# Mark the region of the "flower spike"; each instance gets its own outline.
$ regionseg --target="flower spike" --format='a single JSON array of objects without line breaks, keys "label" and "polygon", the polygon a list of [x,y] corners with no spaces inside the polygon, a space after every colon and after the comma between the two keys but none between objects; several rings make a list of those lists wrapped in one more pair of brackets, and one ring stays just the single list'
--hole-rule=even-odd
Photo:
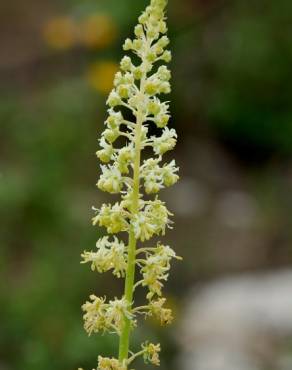
[{"label": "flower spike", "polygon": [[[171,73],[166,65],[171,59],[171,53],[168,49],[169,42],[165,14],[167,0],[150,0],[150,4],[140,16],[138,25],[134,29],[134,38],[125,40],[123,49],[133,55],[125,55],[120,62],[120,71],[116,73],[112,90],[107,100],[108,116],[105,122],[105,129],[99,141],[100,147],[96,154],[101,162],[101,174],[96,186],[101,190],[113,194],[120,194],[120,200],[112,204],[104,204],[98,209],[94,208],[93,225],[104,227],[109,235],[101,238],[97,241],[95,251],[83,251],[81,263],[89,263],[92,270],[100,273],[111,271],[116,277],[125,279],[125,287],[123,297],[108,300],[104,297],[97,297],[93,293],[82,307],[84,314],[84,327],[88,334],[103,332],[116,333],[119,337],[119,353],[116,358],[98,357],[97,370],[132,370],[132,364],[137,357],[142,356],[145,362],[159,366],[160,345],[147,342],[143,343],[140,351],[136,353],[130,352],[130,336],[137,323],[138,317],[142,315],[146,317],[153,316],[163,325],[170,324],[173,319],[171,310],[165,306],[166,300],[162,295],[164,283],[168,278],[171,260],[180,259],[170,247],[159,243],[150,247],[139,245],[155,236],[164,235],[167,228],[172,228],[171,213],[158,197],[160,189],[174,185],[179,179],[177,166],[174,160],[166,164],[163,159],[164,154],[175,148],[177,137],[175,129],[167,127],[170,119],[169,102],[164,100],[164,95],[169,93],[171,89],[170,81]],[[134,292],[139,287],[146,288],[146,305],[138,307],[134,307]],[[148,134],[149,125],[155,125],[161,132],[160,136],[152,136]],[[143,158],[143,149],[152,148],[152,156],[147,159]],[[142,279],[135,282],[135,271],[139,267]],[[127,236],[127,243],[113,234],[122,233]],[[127,109],[130,115],[122,115]]]}]

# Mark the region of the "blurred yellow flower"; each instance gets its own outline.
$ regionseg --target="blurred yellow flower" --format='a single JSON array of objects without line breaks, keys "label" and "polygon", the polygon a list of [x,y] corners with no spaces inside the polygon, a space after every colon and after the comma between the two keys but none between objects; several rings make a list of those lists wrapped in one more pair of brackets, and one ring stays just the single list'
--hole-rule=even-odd
[{"label": "blurred yellow flower", "polygon": [[87,47],[92,48],[102,48],[110,45],[115,38],[117,33],[116,25],[110,17],[104,14],[96,14],[87,17],[80,25],[80,43]]},{"label": "blurred yellow flower", "polygon": [[73,19],[69,17],[63,16],[65,17],[59,17],[53,18],[47,22],[44,26],[43,31],[43,35],[46,42],[50,47],[55,49],[66,50],[71,48],[76,43],[77,39],[77,27]]},{"label": "blurred yellow flower", "polygon": [[118,70],[119,66],[118,64],[112,61],[100,61],[91,65],[88,70],[87,74],[87,78],[90,85],[95,89],[103,94],[107,94],[112,89],[113,81],[114,76]]}]

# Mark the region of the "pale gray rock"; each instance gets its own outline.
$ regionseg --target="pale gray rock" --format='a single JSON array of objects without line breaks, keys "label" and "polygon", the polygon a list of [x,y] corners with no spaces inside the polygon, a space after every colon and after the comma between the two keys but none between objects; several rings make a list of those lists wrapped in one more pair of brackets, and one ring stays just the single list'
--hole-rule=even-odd
[{"label": "pale gray rock", "polygon": [[291,369],[292,358],[285,341],[292,338],[292,270],[275,272],[225,278],[193,290],[186,301],[185,311],[182,316],[181,330],[179,335],[182,354],[180,360],[180,368],[184,370],[261,370],[273,368],[279,370]]}]

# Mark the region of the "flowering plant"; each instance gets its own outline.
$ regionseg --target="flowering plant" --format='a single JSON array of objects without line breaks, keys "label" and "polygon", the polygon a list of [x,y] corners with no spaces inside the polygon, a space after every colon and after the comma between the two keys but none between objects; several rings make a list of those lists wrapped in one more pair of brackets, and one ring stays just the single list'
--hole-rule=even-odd
[{"label": "flowering plant", "polygon": [[[166,127],[170,118],[168,102],[160,101],[160,95],[170,93],[170,70],[163,64],[171,61],[171,53],[166,48],[169,43],[165,18],[165,8],[168,0],[151,0],[150,4],[139,18],[139,22],[135,29],[135,36],[134,40],[126,39],[123,50],[133,52],[140,61],[135,63],[128,55],[123,58],[114,80],[114,87],[108,98],[108,117],[105,122],[106,128],[99,141],[101,149],[96,153],[102,163],[101,168],[101,175],[97,184],[98,188],[112,194],[120,194],[120,200],[113,204],[104,204],[98,209],[94,209],[95,213],[93,224],[105,227],[108,234],[128,233],[127,245],[115,236],[105,236],[97,241],[95,251],[83,251],[82,263],[90,263],[92,269],[101,273],[110,270],[117,278],[125,278],[125,291],[121,299],[116,298],[108,301],[92,294],[89,300],[82,307],[84,314],[84,326],[89,335],[93,333],[104,332],[116,333],[119,337],[119,358],[110,358],[98,357],[98,370],[126,370],[138,356],[142,356],[146,362],[159,366],[160,344],[142,343],[140,352],[134,353],[129,350],[130,333],[137,324],[137,316],[156,316],[162,325],[172,322],[172,311],[165,307],[166,299],[162,297],[163,282],[167,280],[172,258],[179,258],[169,246],[159,243],[141,247],[140,243],[148,240],[155,235],[164,235],[167,227],[171,227],[170,213],[158,196],[143,198],[143,192],[149,195],[158,193],[160,189],[173,185],[178,180],[177,169],[174,159],[169,163],[163,163],[162,155],[175,147],[177,136],[175,130]],[[134,307],[134,292],[140,286],[147,288],[146,305]],[[149,136],[149,125],[154,123],[161,131],[161,137]],[[146,148],[152,148],[153,157],[143,159],[141,153]],[[123,147],[118,148],[116,144],[118,138],[124,138],[126,142]],[[135,282],[135,269],[140,267],[141,279]],[[128,110],[129,119],[125,118],[124,110]]]}]

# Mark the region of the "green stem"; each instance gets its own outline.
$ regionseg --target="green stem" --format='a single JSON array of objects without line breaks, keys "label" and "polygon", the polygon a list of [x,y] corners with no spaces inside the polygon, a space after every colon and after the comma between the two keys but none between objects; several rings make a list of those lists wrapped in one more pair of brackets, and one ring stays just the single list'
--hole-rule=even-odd
[{"label": "green stem", "polygon": [[[139,197],[140,175],[141,142],[141,130],[143,122],[143,115],[138,111],[137,118],[135,137],[135,154],[133,176],[133,194],[131,212],[132,216],[138,213],[139,207]],[[128,263],[125,282],[125,288],[124,295],[126,299],[129,303],[130,307],[132,306],[134,287],[135,274],[136,244],[137,243],[134,232],[132,227],[129,232],[128,253]],[[131,322],[126,316],[124,319],[124,326],[120,337],[119,350],[119,361],[128,360],[129,349],[129,345],[131,326]]]},{"label": "green stem", "polygon": [[[139,212],[139,198],[140,178],[141,146],[141,140],[142,126],[145,118],[141,107],[135,111],[136,115],[135,134],[135,154],[133,172],[133,193],[131,211],[131,215],[134,216]],[[131,227],[129,231],[128,250],[128,256],[124,295],[130,306],[132,309],[134,291],[136,260],[136,246],[137,242],[133,228]],[[126,317],[124,317],[124,323],[119,344],[119,360],[122,361],[127,360],[129,355],[129,348],[131,325],[131,321]],[[142,101],[143,101],[145,92],[145,83],[147,76],[147,72],[144,72],[141,78],[139,92]],[[146,45],[145,50],[145,56],[149,50],[152,40],[145,39]]]}]

